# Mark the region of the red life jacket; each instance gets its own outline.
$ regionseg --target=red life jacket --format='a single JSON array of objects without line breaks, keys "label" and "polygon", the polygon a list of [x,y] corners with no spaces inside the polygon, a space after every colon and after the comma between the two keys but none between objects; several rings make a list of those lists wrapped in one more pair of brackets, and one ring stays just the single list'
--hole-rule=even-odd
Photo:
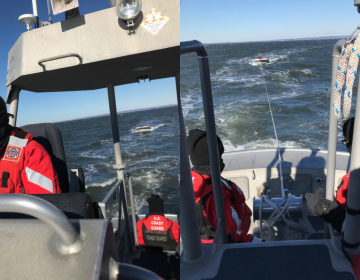
[{"label": "red life jacket", "polygon": [[[238,186],[229,180],[224,180],[222,186],[225,215],[226,225],[229,242],[252,242],[253,236],[247,233],[250,227],[251,221],[251,211],[245,202],[245,198],[242,192]],[[198,220],[200,228],[200,234],[202,243],[211,243],[214,237],[217,227],[217,223],[212,181],[211,177],[206,175],[201,175],[191,170]]]},{"label": "red life jacket", "polygon": [[30,140],[34,138],[31,134],[17,128],[11,135],[6,149],[3,156],[0,161],[0,169],[1,179],[0,194],[13,193],[24,193],[23,179],[27,180],[26,175],[21,173],[24,168],[24,157],[25,153],[24,150]]},{"label": "red life jacket", "polygon": [[200,196],[195,197],[196,208],[197,212],[197,216],[200,229],[200,236],[203,243],[211,243],[214,238],[216,231],[211,223],[206,219],[207,213],[206,203],[210,196],[213,192],[212,180],[209,175],[206,179],[204,177],[197,173],[203,180],[196,180],[196,185],[192,186],[198,191],[203,186]]},{"label": "red life jacket", "polygon": [[349,169],[346,175],[343,176],[340,184],[337,190],[336,196],[336,200],[337,204],[341,206],[342,208],[346,209],[346,204],[348,192],[349,179],[349,175],[350,169]]},{"label": "red life jacket", "polygon": [[147,248],[157,249],[160,248],[165,251],[174,251],[179,241],[179,234],[180,228],[178,224],[168,219],[161,215],[151,215],[147,218],[141,220],[137,222],[138,237],[138,241],[139,245],[143,245]]}]

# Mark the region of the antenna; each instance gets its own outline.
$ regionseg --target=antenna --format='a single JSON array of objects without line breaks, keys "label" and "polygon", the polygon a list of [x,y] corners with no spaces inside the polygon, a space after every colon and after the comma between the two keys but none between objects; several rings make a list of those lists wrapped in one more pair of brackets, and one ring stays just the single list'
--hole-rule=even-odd
[{"label": "antenna", "polygon": [[35,15],[36,21],[35,23],[34,21],[35,27],[35,29],[39,28],[38,15],[37,5],[37,1],[36,0],[32,0],[33,12],[34,17]]},{"label": "antenna", "polygon": [[48,13],[49,19],[50,24],[52,24],[52,20],[51,7],[50,0],[47,0]]},{"label": "antenna", "polygon": [[18,20],[20,23],[25,24],[26,24],[28,32],[29,31],[31,30],[31,25],[32,23],[36,23],[37,21],[37,17],[33,16],[35,15],[29,14],[25,14],[21,16],[20,16]]}]

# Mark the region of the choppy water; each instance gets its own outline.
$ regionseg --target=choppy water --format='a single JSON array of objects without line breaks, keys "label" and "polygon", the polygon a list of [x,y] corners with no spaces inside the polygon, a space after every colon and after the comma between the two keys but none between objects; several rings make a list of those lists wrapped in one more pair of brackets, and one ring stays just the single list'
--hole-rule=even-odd
[{"label": "choppy water", "polygon": [[[281,147],[314,148],[327,149],[328,135],[328,123],[330,100],[332,53],[336,40],[310,40],[302,41],[244,43],[212,44],[206,46],[209,56],[217,132],[224,143],[226,151],[246,149],[252,149],[276,147],[275,137],[260,67],[253,63],[253,59],[257,56],[267,56],[271,62],[263,68],[279,140]],[[181,97],[187,131],[194,128],[205,128],[197,60],[194,54],[181,55]],[[341,126],[339,126],[338,141],[338,150],[345,151],[345,147],[341,144],[342,134]],[[351,116],[353,116],[356,97],[353,96],[353,108]],[[357,80],[354,85],[354,92],[357,92]]]},{"label": "choppy water", "polygon": [[[165,199],[165,212],[179,214],[179,207],[180,203],[178,178],[179,166],[179,131],[177,107],[171,107],[118,114],[118,120],[123,161],[127,167],[126,171],[132,173],[132,179],[136,210],[140,213],[147,213],[147,204],[146,200],[152,192],[154,184],[158,194]],[[91,194],[93,201],[101,201],[117,180],[116,171],[111,168],[115,162],[110,117],[105,116],[58,123],[57,124],[62,134],[68,167],[78,165],[84,169],[86,184],[86,190]],[[155,128],[151,131],[143,133],[134,132],[134,128],[145,124]],[[113,216],[117,215],[118,204],[113,201],[110,205],[109,214]],[[149,160],[149,167],[146,157],[146,153]]]}]

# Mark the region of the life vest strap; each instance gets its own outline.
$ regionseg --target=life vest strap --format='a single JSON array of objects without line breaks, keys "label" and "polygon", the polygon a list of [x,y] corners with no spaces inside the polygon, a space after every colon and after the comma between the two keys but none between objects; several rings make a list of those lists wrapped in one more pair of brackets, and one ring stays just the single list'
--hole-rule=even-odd
[{"label": "life vest strap", "polygon": [[201,239],[208,240],[214,239],[215,233],[215,229],[214,229],[212,224],[207,220],[203,213],[203,206],[204,208],[209,197],[213,192],[214,191],[210,191],[210,192],[200,199],[200,200],[196,205],[198,220],[200,228],[200,233]]},{"label": "life vest strap", "polygon": [[16,131],[14,136],[21,139],[25,139],[26,135],[27,137],[28,132],[20,130],[19,130],[17,131]]},{"label": "life vest strap", "polygon": [[2,182],[1,187],[4,188],[8,188],[8,183],[7,183],[8,181],[8,177],[9,179],[10,173],[8,172],[3,172],[2,177]]}]

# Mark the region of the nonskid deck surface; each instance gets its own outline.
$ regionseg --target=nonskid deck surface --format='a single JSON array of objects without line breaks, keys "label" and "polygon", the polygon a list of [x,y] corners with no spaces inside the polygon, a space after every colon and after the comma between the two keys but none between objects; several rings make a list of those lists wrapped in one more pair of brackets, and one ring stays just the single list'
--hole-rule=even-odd
[{"label": "nonskid deck surface", "polygon": [[221,260],[219,271],[215,277],[211,278],[202,278],[205,279],[217,280],[224,279],[230,280],[241,279],[243,280],[252,279],[302,280],[307,279],[327,280],[331,279],[346,280],[351,280],[355,279],[354,275],[349,271],[341,272],[334,270],[330,257],[328,248],[324,245],[308,245],[300,246],[295,245],[291,246],[281,246],[277,247],[255,248],[229,249],[225,251]]},{"label": "nonskid deck surface", "polygon": [[[181,266],[181,275],[182,279],[194,280],[196,279],[209,280],[228,279],[226,280],[240,279],[248,280],[252,279],[289,280],[301,280],[306,279],[327,280],[331,279],[348,280],[356,279],[354,276],[354,271],[350,263],[345,257],[335,250],[331,240],[305,240],[303,241],[284,241],[253,243],[242,243],[219,245],[214,248],[211,244],[203,244],[204,258],[202,262],[197,264],[187,264],[182,259]],[[337,243],[340,243],[338,236],[337,238]]]}]

